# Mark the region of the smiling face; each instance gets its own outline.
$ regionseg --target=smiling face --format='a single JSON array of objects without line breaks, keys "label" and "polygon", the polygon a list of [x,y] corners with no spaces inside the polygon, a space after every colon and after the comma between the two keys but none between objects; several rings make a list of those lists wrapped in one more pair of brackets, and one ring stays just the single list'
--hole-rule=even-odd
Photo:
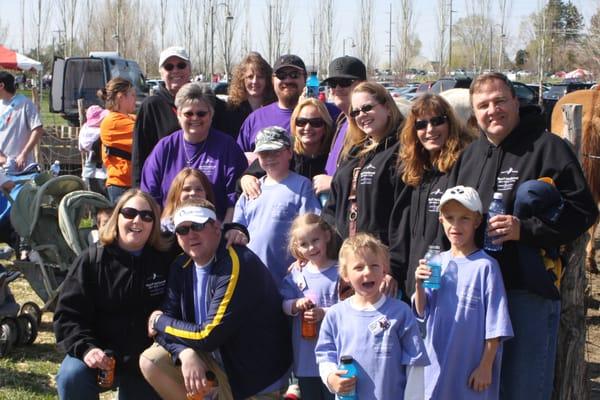
[{"label": "smiling face", "polygon": [[170,56],[162,65],[159,70],[161,78],[165,83],[166,88],[174,97],[177,92],[182,86],[190,81],[191,73],[191,67],[189,63],[175,56]]},{"label": "smiling face", "polygon": [[185,179],[183,183],[180,195],[180,202],[190,199],[206,199],[206,192],[199,178],[193,175],[188,175]]},{"label": "smiling face", "polygon": [[378,102],[374,96],[367,92],[356,92],[352,95],[351,108],[353,110],[360,110],[367,106],[372,106],[372,109],[366,112],[361,111],[355,118],[355,121],[359,129],[372,138],[376,140],[380,140],[386,136],[386,127],[391,114],[386,107]]},{"label": "smiling face", "polygon": [[473,94],[471,99],[476,119],[480,128],[484,131],[489,141],[498,145],[515,129],[519,122],[519,103],[517,98],[513,96],[510,90],[505,83],[498,79],[493,79],[481,84]]},{"label": "smiling face", "polygon": [[311,150],[315,151],[315,152],[319,150],[326,132],[326,126],[317,108],[311,105],[308,105],[302,108],[296,119],[296,121],[300,120],[306,122],[305,120],[316,120],[320,119],[323,123],[322,127],[313,127],[312,123],[307,123],[303,126],[296,126],[296,133],[305,150],[312,154]]},{"label": "smiling face", "polygon": [[[303,71],[299,69],[291,67],[282,68],[275,73],[273,77],[273,84],[276,95],[279,101],[280,106],[287,108],[291,108],[295,106],[305,86],[306,78]],[[278,75],[283,78],[279,80]],[[294,78],[291,76],[297,76]]]},{"label": "smiling face", "polygon": [[[219,223],[215,221],[207,222],[202,230],[198,232],[191,229],[189,231],[186,235],[176,234],[178,243],[185,253],[195,262],[200,265],[205,265],[212,259],[215,254],[218,247],[221,236],[221,232]],[[180,223],[178,226],[190,226],[193,224],[189,221]]]},{"label": "smiling face", "polygon": [[263,98],[264,92],[266,85],[266,76],[260,74],[251,66],[246,67],[246,72],[244,76],[244,85],[249,97]]},{"label": "smiling face", "polygon": [[212,113],[210,107],[203,101],[196,101],[184,104],[177,112],[178,120],[184,132],[184,138],[191,143],[196,143],[205,139],[208,134],[212,121]]},{"label": "smiling face", "polygon": [[476,248],[474,236],[476,231],[482,220],[482,216],[477,212],[471,211],[455,200],[450,200],[441,207],[439,220],[443,227],[445,233],[452,247],[452,253],[456,256],[465,256],[473,252]]},{"label": "smiling face", "polygon": [[[416,133],[420,143],[431,155],[439,154],[448,138],[449,130],[449,125],[447,119],[442,124],[435,126],[432,122],[428,123],[426,127],[422,129],[416,129]],[[436,117],[440,117],[440,114],[428,112],[418,117],[415,121],[429,121],[433,118],[435,122]]]},{"label": "smiling face", "polygon": [[301,256],[316,266],[319,267],[327,265],[329,260],[327,253],[327,248],[328,244],[331,239],[330,232],[322,230],[317,224],[313,224],[309,225],[305,225],[298,228],[294,231],[295,243],[296,248]]},{"label": "smiling face", "polygon": [[344,87],[340,84],[336,84],[335,87],[331,87],[330,90],[332,102],[346,114],[351,103],[351,96],[352,90],[362,81],[354,80],[350,86]]},{"label": "smiling face", "polygon": [[[142,217],[138,214],[132,219],[128,219],[119,212],[117,223],[118,229],[118,246],[127,251],[137,251],[142,249],[149,238],[152,231],[153,221],[147,222],[142,220]],[[152,214],[152,209],[146,200],[139,196],[134,196],[124,203],[121,209],[128,208],[132,208],[139,211],[148,211]]]},{"label": "smiling face", "polygon": [[345,262],[343,268],[343,279],[350,284],[355,291],[355,297],[358,304],[363,305],[376,303],[381,297],[380,287],[385,275],[385,261],[381,255],[367,249],[363,249],[345,256]]},{"label": "smiling face", "polygon": [[286,177],[289,173],[289,166],[292,155],[291,150],[287,147],[277,150],[262,151],[257,153],[260,166],[267,174],[271,179],[279,180]]}]

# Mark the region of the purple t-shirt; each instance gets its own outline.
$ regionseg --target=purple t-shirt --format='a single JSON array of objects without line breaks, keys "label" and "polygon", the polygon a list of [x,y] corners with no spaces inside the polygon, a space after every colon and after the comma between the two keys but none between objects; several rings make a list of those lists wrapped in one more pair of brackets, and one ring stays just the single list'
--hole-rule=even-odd
[{"label": "purple t-shirt", "polygon": [[183,130],[177,131],[161,139],[157,144],[145,162],[142,170],[141,189],[150,194],[163,206],[170,186],[176,175],[184,168],[188,166],[201,170],[212,184],[215,197],[217,216],[222,221],[227,208],[234,207],[236,200],[235,183],[247,168],[247,160],[243,153],[232,137],[212,128],[206,140],[198,144],[192,144],[185,141],[183,137]]},{"label": "purple t-shirt", "polygon": [[442,273],[441,288],[437,290],[426,289],[427,305],[425,310],[426,334],[424,341],[431,364],[425,368],[425,398],[444,399],[450,398],[463,399],[497,399],[499,395],[500,370],[502,355],[502,343],[499,345],[492,369],[492,383],[485,391],[477,392],[468,387],[468,378],[480,363],[486,339],[501,338],[502,341],[513,336],[513,332],[501,272],[496,260],[480,250],[466,257],[453,258],[449,251],[442,253]]},{"label": "purple t-shirt", "polygon": [[330,176],[334,175],[337,168],[337,162],[344,143],[345,138],[348,127],[348,120],[346,119],[342,125],[331,147],[326,164],[325,169],[326,174]]},{"label": "purple t-shirt", "polygon": [[[255,139],[257,134],[261,129],[272,126],[280,126],[290,133],[290,123],[293,109],[283,109],[278,106],[278,101],[271,104],[257,109],[248,116],[241,127],[237,142],[241,149],[245,152],[250,152],[254,151],[255,145]],[[331,117],[335,121],[341,111],[334,105],[329,103],[325,103]]]}]

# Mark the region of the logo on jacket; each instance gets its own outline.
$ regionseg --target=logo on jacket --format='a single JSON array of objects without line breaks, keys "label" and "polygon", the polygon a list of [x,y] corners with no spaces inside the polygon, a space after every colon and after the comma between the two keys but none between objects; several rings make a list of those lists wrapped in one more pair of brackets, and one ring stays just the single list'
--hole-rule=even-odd
[{"label": "logo on jacket", "polygon": [[497,178],[497,190],[501,192],[506,191],[511,191],[516,183],[519,179],[519,171],[511,167],[507,168],[509,169],[500,172]]},{"label": "logo on jacket", "polygon": [[442,189],[437,188],[437,189],[431,192],[430,193],[428,199],[427,198],[428,203],[427,208],[428,212],[434,213],[438,213],[439,211],[439,206],[441,197],[443,193]]},{"label": "logo on jacket", "polygon": [[373,177],[374,177],[377,171],[377,168],[372,164],[370,163],[364,167],[363,168],[360,173],[359,180],[359,184],[362,185],[371,185],[373,181]]}]

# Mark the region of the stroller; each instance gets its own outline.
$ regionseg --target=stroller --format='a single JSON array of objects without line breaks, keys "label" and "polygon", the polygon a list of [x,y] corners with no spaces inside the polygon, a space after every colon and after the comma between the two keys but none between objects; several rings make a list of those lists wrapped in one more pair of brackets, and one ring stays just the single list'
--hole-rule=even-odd
[{"label": "stroller", "polygon": [[27,241],[31,247],[28,261],[15,261],[14,265],[24,276],[36,294],[45,302],[41,309],[34,303],[26,303],[27,308],[40,322],[42,313],[46,311],[53,311],[62,284],[75,258],[87,247],[87,232],[92,229],[78,229],[82,219],[90,215],[98,208],[106,208],[111,206],[110,202],[100,194],[84,190],[86,186],[81,178],[69,175],[50,177],[46,174],[45,178],[26,183],[12,204],[10,216],[11,222],[17,233]]}]

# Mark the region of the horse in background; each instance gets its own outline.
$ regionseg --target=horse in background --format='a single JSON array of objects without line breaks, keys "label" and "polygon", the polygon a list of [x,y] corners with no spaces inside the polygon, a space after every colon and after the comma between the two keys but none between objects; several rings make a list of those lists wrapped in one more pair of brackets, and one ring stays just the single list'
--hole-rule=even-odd
[{"label": "horse in background", "polygon": [[[600,90],[596,89],[594,90],[580,90],[569,93],[561,98],[556,104],[552,113],[551,126],[551,131],[559,136],[563,136],[563,118],[562,105],[567,104],[582,104],[583,108],[582,135],[581,149],[582,157],[582,168],[591,192],[596,203],[600,203]],[[598,220],[589,230],[590,238],[586,248],[586,267],[590,273],[599,273],[595,258],[595,235],[598,224]]]}]

